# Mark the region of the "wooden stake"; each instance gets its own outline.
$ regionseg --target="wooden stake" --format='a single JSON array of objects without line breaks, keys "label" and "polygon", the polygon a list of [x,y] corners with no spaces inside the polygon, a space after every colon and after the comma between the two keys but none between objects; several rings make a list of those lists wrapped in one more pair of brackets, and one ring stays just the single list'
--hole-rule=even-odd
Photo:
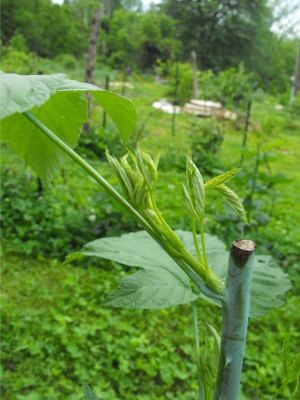
[{"label": "wooden stake", "polygon": [[191,61],[193,72],[193,93],[194,99],[198,99],[199,97],[198,85],[197,76],[197,56],[195,51],[192,51],[191,54]]}]

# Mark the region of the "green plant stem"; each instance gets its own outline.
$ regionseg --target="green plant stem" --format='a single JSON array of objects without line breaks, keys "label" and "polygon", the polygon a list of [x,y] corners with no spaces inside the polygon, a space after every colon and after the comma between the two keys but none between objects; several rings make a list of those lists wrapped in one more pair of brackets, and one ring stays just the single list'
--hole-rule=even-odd
[{"label": "green plant stem", "polygon": [[162,224],[164,228],[168,231],[171,244],[179,250],[184,249],[184,246],[180,239],[178,237],[169,226],[160,213],[156,204],[153,191],[150,192],[151,202],[152,204],[155,212]]},{"label": "green plant stem", "polygon": [[194,242],[195,246],[199,261],[203,264],[204,262],[199,246],[197,238],[195,222],[195,220],[192,216],[191,219],[191,225],[193,237]]},{"label": "green plant stem", "polygon": [[204,264],[207,272],[208,268],[209,270],[206,254],[205,244],[204,233],[204,220],[203,222],[204,216],[204,209],[203,212],[200,224],[201,235],[202,247],[203,254],[204,260]]},{"label": "green plant stem", "polygon": [[253,265],[256,244],[249,240],[242,239],[234,241],[230,248],[228,268],[225,290],[225,298],[222,304],[223,315],[222,332],[219,361],[214,400],[237,400],[242,369],[246,340],[250,303],[251,288]]},{"label": "green plant stem", "polygon": [[51,140],[67,154],[101,185],[104,190],[115,200],[137,221],[152,237],[156,235],[146,221],[112,186],[93,168],[50,130],[44,125],[30,112],[24,112],[23,115],[47,136]]},{"label": "green plant stem", "polygon": [[[199,336],[198,325],[197,312],[196,301],[192,301],[193,320],[194,328],[194,332],[195,344],[196,350],[200,357],[200,351]],[[203,382],[202,382],[199,369],[197,367],[198,376],[199,396],[199,400],[204,400],[203,393]]]},{"label": "green plant stem", "polygon": [[[103,189],[125,209],[147,232],[170,256],[187,274],[204,294],[210,297],[216,297],[221,300],[224,297],[220,296],[221,291],[214,291],[214,284],[210,284],[212,290],[209,289],[201,280],[197,275],[198,271],[202,271],[202,267],[198,261],[184,249],[184,256],[189,262],[184,262],[176,251],[176,254],[168,243],[164,239],[162,235],[152,229],[150,225],[146,221],[116,190],[95,170],[75,152],[60,139],[50,130],[44,125],[30,112],[24,112],[23,115],[31,122],[68,155],[78,164],[101,185]],[[216,287],[218,287],[217,282],[216,283]],[[182,256],[181,251],[180,254]]]},{"label": "green plant stem", "polygon": [[277,399],[277,397],[280,393],[285,387],[290,380],[291,379],[286,378],[285,379],[280,387],[276,392],[272,399],[273,400]]},{"label": "green plant stem", "polygon": [[296,400],[300,399],[300,372],[299,370],[297,377],[297,383],[294,391],[292,395],[292,400]]}]

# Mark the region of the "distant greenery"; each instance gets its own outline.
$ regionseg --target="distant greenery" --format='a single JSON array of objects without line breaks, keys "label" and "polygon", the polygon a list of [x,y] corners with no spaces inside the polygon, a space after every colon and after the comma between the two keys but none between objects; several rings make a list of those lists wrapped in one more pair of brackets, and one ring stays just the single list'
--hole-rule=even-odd
[{"label": "distant greenery", "polygon": [[[243,60],[246,74],[251,73],[261,88],[273,94],[284,93],[290,89],[290,78],[293,74],[298,44],[296,35],[280,35],[270,29],[275,19],[276,2],[272,3],[266,1],[248,0],[233,2],[209,0],[205,2],[187,0],[181,1],[169,0],[153,6],[146,12],[142,12],[141,2],[137,0],[118,0],[105,2],[98,42],[97,69],[104,65],[112,68],[125,69],[127,65],[142,71],[154,71],[158,60],[174,63],[177,58],[184,63],[189,62],[191,50],[196,51],[198,58],[198,67],[202,72],[211,70],[216,74],[233,68],[237,69]],[[66,57],[61,63],[75,69],[77,59],[85,68],[85,55],[87,50],[91,24],[94,9],[99,6],[99,2],[92,0],[66,0],[63,5],[54,4],[49,0],[21,1],[13,0],[3,0],[1,10],[2,20],[1,24],[3,68],[7,72],[31,73],[37,62],[37,57],[47,58]],[[286,11],[283,6],[279,16],[287,21],[293,10]],[[21,50],[20,39],[24,42]]]},{"label": "distant greenery", "polygon": [[[240,107],[240,109],[246,109],[248,101],[259,97],[261,93],[256,91],[258,84],[253,73],[249,74],[245,72],[244,64],[240,63],[237,69],[233,68],[228,69],[216,74],[211,70],[197,72],[198,85],[199,95],[201,99],[220,102],[225,106],[232,108]],[[192,68],[190,63],[173,63],[169,61],[165,63],[158,59],[158,66],[157,71],[161,76],[168,75],[170,78],[165,94],[173,101],[174,94],[175,90],[176,80],[178,81],[177,95],[178,103],[183,104],[190,101],[193,97],[192,82],[193,81]]]}]

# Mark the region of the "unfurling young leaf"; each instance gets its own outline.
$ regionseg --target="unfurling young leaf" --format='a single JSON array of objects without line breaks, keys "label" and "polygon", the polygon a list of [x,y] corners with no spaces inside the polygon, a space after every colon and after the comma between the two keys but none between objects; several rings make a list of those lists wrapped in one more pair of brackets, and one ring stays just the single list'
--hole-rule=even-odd
[{"label": "unfurling young leaf", "polygon": [[[138,147],[136,151],[136,159],[138,168],[144,179],[150,191],[154,190],[157,178],[157,172],[152,160],[151,157],[143,153],[143,151]],[[146,167],[143,160],[144,159],[145,159],[145,156],[147,160],[146,163]],[[150,163],[150,168],[149,166]]]},{"label": "unfurling young leaf", "polygon": [[182,197],[182,201],[183,205],[188,213],[194,218],[198,220],[200,220],[199,219],[196,212],[194,208],[189,194],[186,188],[182,182],[181,181],[180,190],[181,188]]},{"label": "unfurling young leaf", "polygon": [[242,220],[243,221],[247,224],[248,224],[247,215],[246,217],[246,212],[243,205],[236,194],[225,185],[223,184],[213,188],[217,190],[238,214]]},{"label": "unfurling young leaf", "polygon": [[142,156],[144,159],[146,163],[147,169],[148,169],[152,185],[151,188],[151,190],[153,186],[155,186],[157,179],[157,168],[149,155],[142,152]]},{"label": "unfurling young leaf", "polygon": [[205,190],[207,190],[215,188],[215,187],[225,183],[234,177],[240,170],[239,168],[234,168],[234,169],[214,178],[210,180],[205,183]]},{"label": "unfurling young leaf", "polygon": [[206,324],[208,327],[210,331],[214,337],[215,344],[215,348],[217,360],[219,359],[220,349],[221,343],[221,339],[218,333],[215,329],[215,328],[210,325],[210,324],[206,322]]},{"label": "unfurling young leaf", "polygon": [[200,172],[197,167],[193,162],[191,156],[187,156],[187,162],[186,169],[187,179],[190,196],[192,203],[197,215],[197,220],[201,220],[204,212],[205,202],[205,189],[203,180]]},{"label": "unfurling young leaf", "polygon": [[132,204],[134,201],[134,192],[133,187],[129,178],[124,168],[123,167],[115,157],[110,155],[108,150],[107,148],[105,153],[109,163],[113,168],[118,179],[121,185],[123,193],[127,201],[128,201]]}]

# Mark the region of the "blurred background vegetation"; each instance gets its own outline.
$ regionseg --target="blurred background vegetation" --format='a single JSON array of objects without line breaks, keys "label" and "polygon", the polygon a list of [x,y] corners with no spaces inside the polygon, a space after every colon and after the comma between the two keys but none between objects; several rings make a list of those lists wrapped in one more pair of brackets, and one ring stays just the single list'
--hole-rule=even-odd
[{"label": "blurred background vegetation", "polygon": [[[103,88],[109,76],[109,89],[132,100],[138,112],[138,124],[128,144],[132,150],[138,142],[151,156],[161,151],[158,183],[156,193],[158,205],[172,228],[189,230],[189,221],[181,205],[179,182],[185,179],[185,154],[192,148],[194,160],[207,179],[235,167],[243,167],[230,185],[241,197],[249,216],[249,226],[244,226],[218,196],[209,193],[204,230],[222,239],[228,247],[234,239],[244,236],[257,242],[259,254],[271,254],[290,276],[293,286],[283,307],[272,311],[268,317],[250,321],[241,387],[241,399],[270,400],[283,379],[282,346],[283,335],[290,332],[292,359],[299,350],[300,337],[299,292],[300,231],[299,227],[300,205],[299,189],[300,183],[300,94],[290,102],[291,84],[299,42],[299,31],[297,2],[242,0],[170,0],[147,6],[138,0],[65,0],[61,6],[48,0],[2,0],[1,70],[8,73],[30,74],[63,72],[71,79],[84,80],[88,45],[94,9],[100,5],[103,9],[98,43],[94,83]],[[101,399],[184,400],[197,399],[196,367],[193,363],[193,331],[190,305],[159,311],[100,308],[106,295],[117,286],[121,277],[136,270],[116,263],[92,259],[74,262],[72,266],[59,267],[66,254],[80,249],[84,243],[105,236],[115,236],[140,229],[135,222],[72,162],[67,163],[48,190],[6,144],[2,144],[1,195],[2,248],[5,255],[2,270],[2,395],[5,400],[68,400],[83,399],[80,382],[88,383]],[[116,157],[125,153],[118,131],[108,116],[104,125],[102,108],[92,102],[89,132],[81,136],[76,151],[93,165],[120,192],[120,187],[104,156],[106,145]],[[174,132],[172,136],[173,116],[152,107],[152,103],[164,97],[172,102],[177,81],[177,104],[182,105],[193,97],[191,51],[197,52],[199,98],[219,102],[237,114],[234,120],[214,117],[204,118],[181,114],[176,115]],[[221,332],[220,309],[199,300],[199,330],[204,344],[205,320]],[[247,144],[243,145],[247,108],[251,99]],[[292,386],[288,386],[279,399],[291,399]]]}]

